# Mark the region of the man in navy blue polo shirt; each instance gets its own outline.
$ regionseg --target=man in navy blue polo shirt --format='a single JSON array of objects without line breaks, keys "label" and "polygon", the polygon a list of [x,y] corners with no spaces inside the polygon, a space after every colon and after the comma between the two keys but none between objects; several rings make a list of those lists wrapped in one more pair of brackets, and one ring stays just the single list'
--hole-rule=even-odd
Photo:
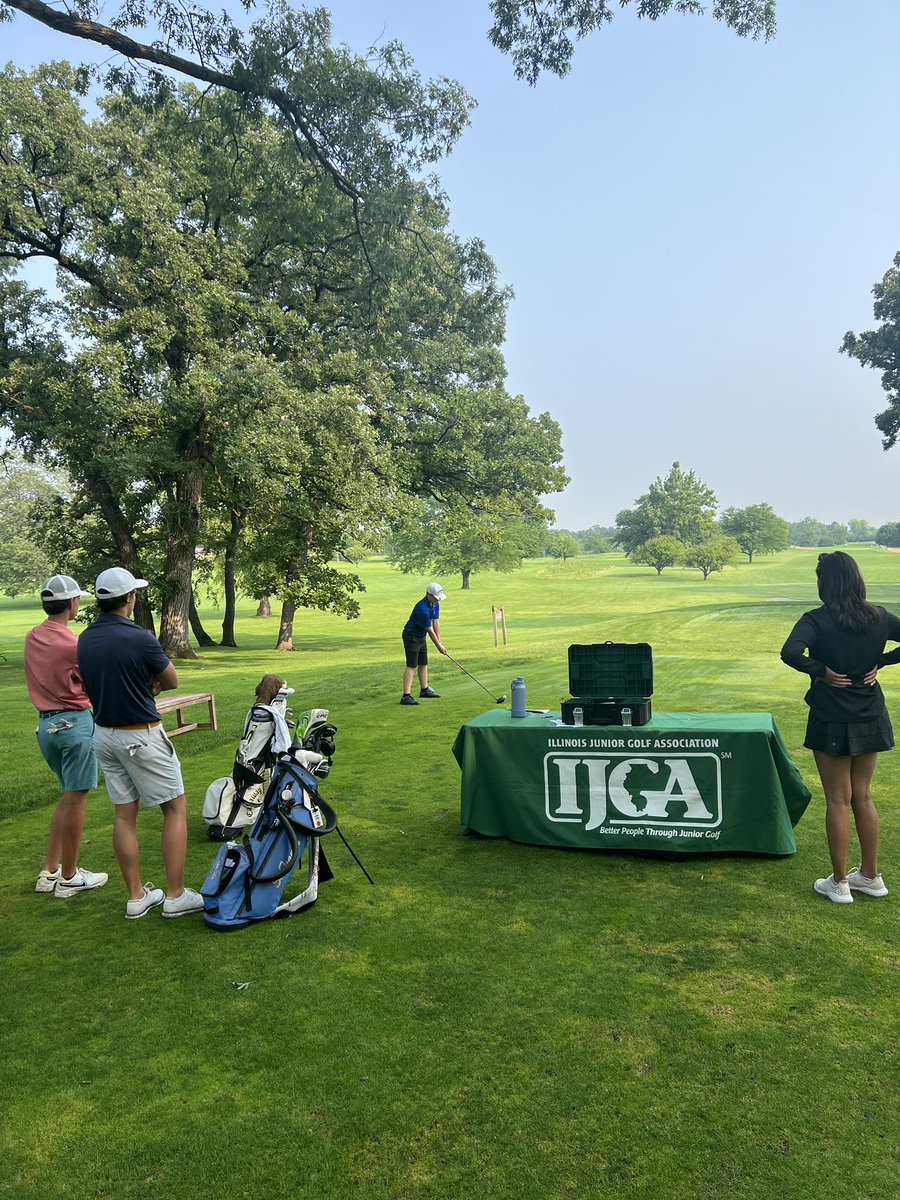
[{"label": "man in navy blue polo shirt", "polygon": [[[129,895],[125,918],[140,919],[152,908],[162,904],[163,916],[174,918],[203,909],[202,896],[183,885],[187,838],[186,803],[179,760],[163,728],[153,697],[160,691],[178,687],[177,673],[154,635],[131,621],[137,590],[147,586],[147,580],[137,579],[125,568],[111,568],[97,576],[95,592],[100,615],[78,640],[78,666],[94,711],[96,752],[109,796],[115,807],[113,846]],[[137,833],[138,806],[142,799],[145,806],[159,806],[163,817],[161,848],[167,879],[166,891],[141,882]]]},{"label": "man in navy blue polo shirt", "polygon": [[417,671],[420,683],[420,698],[440,698],[439,694],[428,685],[428,670],[427,639],[431,639],[441,654],[448,653],[440,640],[439,601],[446,599],[445,594],[437,582],[428,583],[425,595],[413,608],[402,634],[406,661],[401,705],[415,705],[419,702],[412,696],[411,689],[414,676]]}]

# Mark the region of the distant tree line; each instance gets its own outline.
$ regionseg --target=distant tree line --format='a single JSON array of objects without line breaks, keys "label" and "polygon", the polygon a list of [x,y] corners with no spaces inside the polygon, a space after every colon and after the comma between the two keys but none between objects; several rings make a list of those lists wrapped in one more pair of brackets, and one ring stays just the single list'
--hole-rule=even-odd
[{"label": "distant tree line", "polygon": [[743,553],[751,564],[755,555],[774,553],[791,545],[820,547],[873,541],[882,546],[900,546],[900,521],[877,529],[864,519],[851,519],[846,525],[836,521],[826,525],[810,516],[792,524],[776,514],[769,503],[759,503],[743,508],[729,507],[719,514],[715,492],[691,471],[684,471],[676,461],[665,478],[658,477],[632,507],[617,514],[615,527],[594,526],[584,531],[551,531],[551,537],[567,539],[583,552],[600,553],[615,547],[625,551],[634,563],[651,566],[660,574],[667,567],[679,566],[700,569],[705,579],[714,572],[735,564]]},{"label": "distant tree line", "polygon": [[547,531],[543,553],[550,557],[571,557],[577,554],[601,554],[610,552],[616,549],[615,539],[616,533],[615,527],[593,526],[583,530],[555,529]]},{"label": "distant tree line", "polygon": [[801,521],[790,524],[790,543],[795,546],[824,547],[854,543],[878,541],[878,532],[869,522],[859,519],[851,519],[846,525],[839,522],[832,522],[826,525],[812,517],[805,517]]}]

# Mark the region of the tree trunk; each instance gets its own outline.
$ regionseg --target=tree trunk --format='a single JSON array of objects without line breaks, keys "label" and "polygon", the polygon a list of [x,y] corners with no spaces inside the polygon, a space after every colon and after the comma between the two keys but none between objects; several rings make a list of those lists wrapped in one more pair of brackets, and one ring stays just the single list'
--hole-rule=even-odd
[{"label": "tree trunk", "polygon": [[197,657],[189,639],[189,614],[192,591],[191,582],[199,528],[204,468],[195,461],[178,479],[174,492],[164,510],[163,521],[168,540],[164,574],[166,589],[163,597],[159,639],[164,650],[170,658],[192,659]]},{"label": "tree trunk", "polygon": [[289,598],[285,598],[282,604],[282,608],[278,638],[275,649],[279,651],[294,651],[293,634],[293,622],[296,609],[296,602]]},{"label": "tree trunk", "polygon": [[189,619],[190,625],[195,638],[201,647],[211,646],[215,644],[212,638],[205,630],[200,619],[196,606],[195,596],[192,589],[190,598]]},{"label": "tree trunk", "polygon": [[258,608],[256,614],[257,617],[271,617],[272,613],[269,595],[266,594],[259,598]]},{"label": "tree trunk", "polygon": [[753,558],[753,553],[752,548],[748,553],[749,564],[752,564]]},{"label": "tree trunk", "polygon": [[222,624],[222,638],[220,644],[227,647],[237,647],[234,630],[236,607],[236,567],[237,549],[244,522],[244,516],[242,511],[231,509],[231,527],[226,543],[224,565],[224,579],[225,607]]},{"label": "tree trunk", "polygon": [[[88,492],[97,504],[113,538],[121,565],[128,569],[137,579],[142,577],[139,552],[127,520],[107,481],[87,474],[85,481]],[[135,623],[155,634],[155,626],[152,609],[145,588],[137,591],[133,615]]]},{"label": "tree trunk", "polygon": [[461,573],[462,575],[462,581],[461,590],[469,590],[470,586],[470,580],[471,568],[463,568]]},{"label": "tree trunk", "polygon": [[[295,600],[288,596],[283,600],[278,641],[275,650],[294,651],[293,630],[293,623],[297,605]],[[302,566],[302,557],[296,557],[291,563],[286,573],[285,582],[288,586],[300,578]],[[301,534],[309,535],[308,527],[301,526]]]}]

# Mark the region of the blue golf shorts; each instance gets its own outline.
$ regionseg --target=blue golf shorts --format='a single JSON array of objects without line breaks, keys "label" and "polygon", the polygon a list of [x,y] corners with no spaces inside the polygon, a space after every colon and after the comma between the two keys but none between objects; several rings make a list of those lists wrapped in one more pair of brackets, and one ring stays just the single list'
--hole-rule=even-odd
[{"label": "blue golf shorts", "polygon": [[94,719],[90,709],[65,712],[46,717],[39,716],[36,734],[40,750],[46,762],[56,775],[63,791],[86,791],[97,787],[98,778],[97,763],[94,747]]}]

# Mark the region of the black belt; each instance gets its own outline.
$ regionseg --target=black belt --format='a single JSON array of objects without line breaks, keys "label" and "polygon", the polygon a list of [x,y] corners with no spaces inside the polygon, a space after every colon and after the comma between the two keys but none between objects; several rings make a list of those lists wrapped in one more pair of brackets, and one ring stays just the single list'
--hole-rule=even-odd
[{"label": "black belt", "polygon": [[71,711],[76,711],[74,710],[67,710],[55,710],[39,711],[39,716],[42,718],[48,718]]}]

